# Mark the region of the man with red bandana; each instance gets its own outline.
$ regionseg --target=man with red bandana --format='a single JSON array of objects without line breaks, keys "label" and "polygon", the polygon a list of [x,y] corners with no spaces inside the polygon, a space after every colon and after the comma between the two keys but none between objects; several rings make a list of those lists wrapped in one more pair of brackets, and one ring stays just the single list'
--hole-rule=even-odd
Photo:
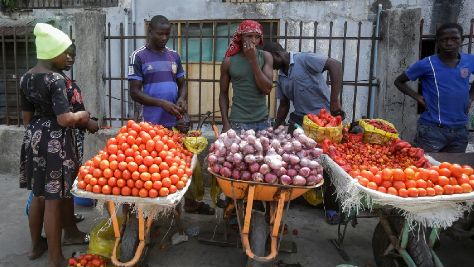
[{"label": "man with red bandana", "polygon": [[[263,45],[263,28],[258,22],[251,20],[245,20],[238,27],[226,52],[224,60],[221,66],[220,88],[219,103],[222,116],[223,126],[222,132],[225,132],[230,129],[241,130],[253,129],[256,131],[262,130],[270,126],[268,122],[268,111],[266,103],[266,96],[270,94],[272,87],[272,78],[273,60],[271,54],[256,47]],[[232,81],[233,94],[231,111],[229,116],[229,85]]]}]

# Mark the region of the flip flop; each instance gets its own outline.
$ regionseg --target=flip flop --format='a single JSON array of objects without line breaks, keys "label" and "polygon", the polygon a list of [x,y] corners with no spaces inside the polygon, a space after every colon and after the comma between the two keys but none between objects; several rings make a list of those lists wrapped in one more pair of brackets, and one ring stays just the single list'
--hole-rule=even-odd
[{"label": "flip flop", "polygon": [[333,210],[327,210],[326,213],[326,222],[330,225],[336,225],[340,223],[340,217],[337,211]]},{"label": "flip flop", "polygon": [[85,218],[85,216],[81,214],[77,213],[74,214],[74,219],[75,223],[78,223],[84,220]]},{"label": "flip flop", "polygon": [[82,239],[81,241],[77,242],[63,241],[63,245],[67,246],[70,245],[85,245],[89,244],[90,239],[90,235],[89,234],[85,234]]}]

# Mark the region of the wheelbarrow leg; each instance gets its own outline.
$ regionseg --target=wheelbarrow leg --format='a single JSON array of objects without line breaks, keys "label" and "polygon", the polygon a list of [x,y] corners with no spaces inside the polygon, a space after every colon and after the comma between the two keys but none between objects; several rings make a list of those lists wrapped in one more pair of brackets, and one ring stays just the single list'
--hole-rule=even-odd
[{"label": "wheelbarrow leg", "polygon": [[250,225],[255,188],[255,185],[250,185],[249,188],[244,224],[242,231],[242,245],[248,257],[257,261],[262,262],[268,262],[272,260],[277,256],[278,252],[278,234],[280,229],[280,225],[282,217],[284,205],[287,193],[286,191],[281,193],[278,201],[278,205],[273,226],[271,236],[270,253],[266,256],[259,256],[255,255],[251,248],[249,244],[249,229]]},{"label": "wheelbarrow leg", "polygon": [[342,218],[338,224],[338,226],[337,239],[331,239],[330,241],[334,246],[337,250],[342,258],[346,261],[350,261],[350,258],[345,250],[343,242],[344,242],[347,227],[350,221],[352,221],[352,217],[351,213],[346,216],[342,211],[341,213],[341,218]]}]

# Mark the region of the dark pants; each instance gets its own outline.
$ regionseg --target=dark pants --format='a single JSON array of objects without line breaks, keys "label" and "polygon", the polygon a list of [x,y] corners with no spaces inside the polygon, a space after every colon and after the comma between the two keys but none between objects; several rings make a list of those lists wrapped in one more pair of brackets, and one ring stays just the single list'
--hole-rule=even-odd
[{"label": "dark pants", "polygon": [[417,131],[414,142],[415,145],[425,150],[425,152],[441,152],[460,153],[464,153],[466,149],[468,142],[468,138],[469,134],[467,129],[465,126],[457,128],[452,128],[440,127],[436,125],[428,125],[419,123],[417,126]]}]

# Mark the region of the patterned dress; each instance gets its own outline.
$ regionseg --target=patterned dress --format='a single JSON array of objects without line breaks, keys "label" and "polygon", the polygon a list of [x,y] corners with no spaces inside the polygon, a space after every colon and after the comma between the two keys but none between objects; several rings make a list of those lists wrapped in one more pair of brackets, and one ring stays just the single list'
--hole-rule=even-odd
[{"label": "patterned dress", "polygon": [[34,116],[26,129],[21,150],[19,187],[31,190],[35,196],[43,196],[48,200],[53,200],[71,197],[70,190],[78,170],[77,157],[73,129],[60,126],[57,121],[57,115],[63,114],[73,110],[68,100],[64,77],[57,73],[25,73],[20,82],[22,106],[23,111],[34,112]]}]

